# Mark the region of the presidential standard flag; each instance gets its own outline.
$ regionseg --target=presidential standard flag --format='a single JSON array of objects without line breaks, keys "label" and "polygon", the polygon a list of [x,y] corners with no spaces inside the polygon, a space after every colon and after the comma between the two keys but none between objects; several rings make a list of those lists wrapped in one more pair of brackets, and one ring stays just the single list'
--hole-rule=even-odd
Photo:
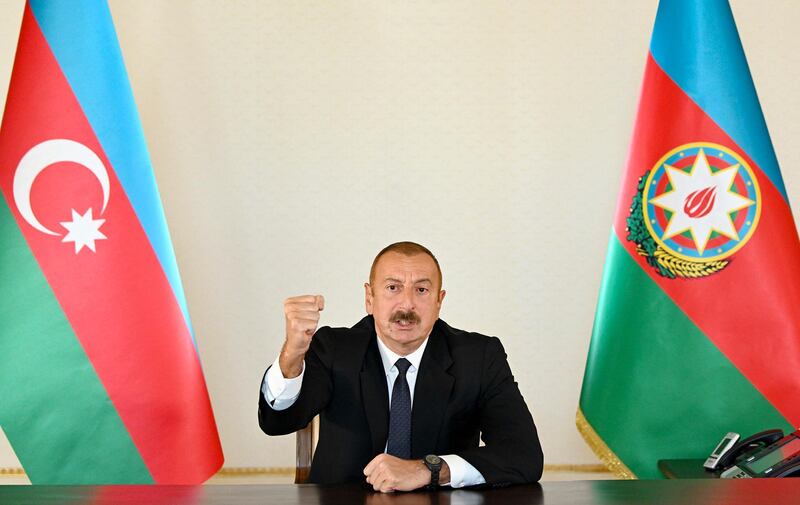
[{"label": "presidential standard flag", "polygon": [[771,427],[790,431],[800,424],[800,246],[785,189],[729,5],[726,0],[663,0],[659,6],[647,61],[638,110],[609,243],[576,423],[588,443],[610,468],[625,477],[658,478],[657,460],[671,458],[705,458],[729,430],[745,436]]},{"label": "presidential standard flag", "polygon": [[143,136],[108,7],[103,0],[48,1],[30,0],[26,5],[0,136],[0,424],[32,483],[202,483],[221,467],[223,456],[164,217]]}]

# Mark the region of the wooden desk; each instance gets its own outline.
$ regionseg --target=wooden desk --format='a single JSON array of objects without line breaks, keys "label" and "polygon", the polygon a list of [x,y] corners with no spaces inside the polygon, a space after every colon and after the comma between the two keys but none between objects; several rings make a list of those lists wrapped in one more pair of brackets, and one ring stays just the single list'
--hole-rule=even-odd
[{"label": "wooden desk", "polygon": [[218,486],[0,486],[0,504],[28,505],[32,504],[109,505],[236,505],[255,504],[316,505],[320,504],[395,505],[615,505],[655,504],[664,505],[780,505],[797,504],[800,499],[800,479],[718,480],[589,481],[555,482],[480,491],[458,490],[445,490],[434,492],[399,493],[384,495],[370,491],[366,487],[357,485],[331,486],[299,485]]}]

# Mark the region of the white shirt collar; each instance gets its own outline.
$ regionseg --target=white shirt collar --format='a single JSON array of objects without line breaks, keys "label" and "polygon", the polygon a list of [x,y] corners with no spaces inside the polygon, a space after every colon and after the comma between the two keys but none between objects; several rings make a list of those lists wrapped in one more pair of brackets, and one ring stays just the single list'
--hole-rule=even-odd
[{"label": "white shirt collar", "polygon": [[380,337],[376,336],[380,354],[386,374],[388,375],[394,366],[397,360],[401,358],[406,358],[411,364],[410,372],[418,370],[423,354],[428,342],[429,338],[428,336],[419,347],[409,355],[402,356],[395,353],[384,344]]}]

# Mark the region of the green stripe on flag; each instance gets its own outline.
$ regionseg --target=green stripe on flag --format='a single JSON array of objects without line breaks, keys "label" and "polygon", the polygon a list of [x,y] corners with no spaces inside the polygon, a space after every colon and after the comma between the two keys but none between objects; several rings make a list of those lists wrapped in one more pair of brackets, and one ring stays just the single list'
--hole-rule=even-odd
[{"label": "green stripe on flag", "polygon": [[153,483],[152,478],[60,307],[18,228],[4,199],[0,198],[0,423],[32,483],[57,484]]},{"label": "green stripe on flag", "polygon": [[770,428],[779,428],[789,433],[793,428],[651,279],[629,255],[612,230],[602,282],[580,402],[580,407],[589,424],[613,453],[639,478],[661,478],[656,461],[663,459],[706,457],[726,432],[733,431],[745,436]]}]

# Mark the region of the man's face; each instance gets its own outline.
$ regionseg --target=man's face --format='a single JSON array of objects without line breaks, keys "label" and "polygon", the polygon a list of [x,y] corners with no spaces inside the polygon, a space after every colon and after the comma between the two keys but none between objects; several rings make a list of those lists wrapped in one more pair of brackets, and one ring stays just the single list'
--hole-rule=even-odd
[{"label": "man's face", "polygon": [[374,278],[371,285],[365,283],[366,309],[368,313],[374,316],[377,334],[386,345],[397,354],[406,355],[416,350],[430,333],[435,322],[438,318],[445,291],[441,290],[438,271],[433,259],[425,253],[408,256],[395,252],[389,252],[380,257],[376,265]]}]

